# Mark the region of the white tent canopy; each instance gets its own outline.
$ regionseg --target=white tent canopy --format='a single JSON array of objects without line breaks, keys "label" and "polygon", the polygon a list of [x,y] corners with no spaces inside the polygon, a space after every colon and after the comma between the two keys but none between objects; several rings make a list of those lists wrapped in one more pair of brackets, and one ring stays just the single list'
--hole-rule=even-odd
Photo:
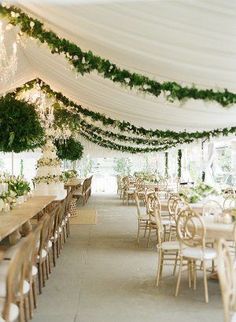
[{"label": "white tent canopy", "polygon": [[[148,76],[159,81],[176,81],[183,85],[195,85],[200,88],[227,89],[236,93],[236,3],[217,0],[191,1],[184,0],[166,1],[91,1],[87,2],[79,1],[65,2],[62,6],[59,1],[48,2],[19,1],[16,4],[33,17],[42,21],[47,28],[79,45],[84,50],[91,50],[96,54],[108,59],[119,66]],[[94,73],[76,77],[75,73],[63,56],[52,54],[46,45],[39,44],[36,40],[29,39],[26,43],[24,48],[19,48],[19,58],[17,74],[11,88],[18,86],[31,79],[38,77],[50,85],[53,89],[61,92],[66,96],[85,107],[100,112],[117,119],[129,121],[136,125],[152,128],[181,130],[185,129],[190,130],[210,129],[235,125],[236,107],[224,108],[218,104],[191,99],[184,103],[177,102],[173,103],[167,102],[165,98],[141,94],[123,87]],[[7,39],[9,46],[14,39],[14,31],[10,31]],[[0,88],[0,92],[5,92],[8,88]]]}]

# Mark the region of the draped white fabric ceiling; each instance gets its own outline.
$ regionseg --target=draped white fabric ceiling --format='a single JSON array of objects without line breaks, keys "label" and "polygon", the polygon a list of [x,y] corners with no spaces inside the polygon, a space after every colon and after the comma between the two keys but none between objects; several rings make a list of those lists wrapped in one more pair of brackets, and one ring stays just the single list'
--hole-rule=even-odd
[{"label": "draped white fabric ceiling", "polygon": [[[44,22],[45,26],[58,34],[76,43],[84,50],[91,50],[96,54],[108,59],[121,67],[147,75],[154,79],[162,81],[169,80],[188,85],[194,84],[201,88],[226,88],[236,93],[236,2],[213,0],[206,0],[190,1],[186,0],[162,1],[88,1],[67,1],[62,6],[59,1],[24,1],[19,0],[16,4],[29,14]],[[220,127],[235,126],[236,112],[236,106],[226,109],[215,103],[190,100],[184,103],[169,103],[162,97],[157,98],[150,95],[143,95],[134,91],[128,90],[94,73],[76,78],[63,56],[52,55],[46,45],[42,45],[32,39],[28,39],[25,48],[21,48],[19,54],[19,66],[15,81],[12,88],[36,77],[40,77],[54,89],[86,107],[117,119],[130,121],[135,124],[153,128],[183,130],[210,129]],[[12,34],[7,38],[9,43],[14,38]],[[5,88],[1,88],[0,92],[4,92]]]}]

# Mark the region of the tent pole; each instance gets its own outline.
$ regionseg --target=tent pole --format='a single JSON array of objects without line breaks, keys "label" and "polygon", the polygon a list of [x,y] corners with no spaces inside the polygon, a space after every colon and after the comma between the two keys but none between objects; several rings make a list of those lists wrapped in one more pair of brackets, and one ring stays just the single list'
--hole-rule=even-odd
[{"label": "tent pole", "polygon": [[12,165],[12,172],[11,170],[13,176],[14,174],[14,152],[12,151],[11,155],[11,159],[12,163],[11,161]]}]

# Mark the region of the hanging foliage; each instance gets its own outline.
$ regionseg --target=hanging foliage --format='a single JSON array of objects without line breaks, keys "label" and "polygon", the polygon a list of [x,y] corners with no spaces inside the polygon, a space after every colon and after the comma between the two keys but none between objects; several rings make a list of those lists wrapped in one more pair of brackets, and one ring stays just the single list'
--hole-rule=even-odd
[{"label": "hanging foliage", "polygon": [[81,159],[83,154],[83,147],[81,143],[77,141],[76,141],[72,138],[70,138],[64,141],[58,140],[55,141],[55,145],[57,149],[57,156],[62,160],[76,161]]},{"label": "hanging foliage", "polygon": [[0,151],[7,152],[16,152],[16,153],[28,150],[33,150],[43,144],[44,136],[44,132],[41,126],[34,108],[34,106],[24,101],[15,99],[14,97],[9,94],[5,96],[0,98]]},{"label": "hanging foliage", "polygon": [[169,170],[168,172],[169,168],[168,170],[168,163],[169,159],[168,156],[169,158],[168,152],[165,152],[165,176],[167,179],[168,175]]},{"label": "hanging foliage", "polygon": [[199,99],[207,101],[217,102],[223,106],[229,106],[236,103],[236,94],[228,91],[227,89],[222,90],[210,89],[199,89],[194,86],[189,87],[173,82],[165,82],[161,83],[149,78],[146,76],[123,69],[108,60],[96,55],[92,51],[85,52],[77,45],[64,38],[60,38],[57,34],[52,31],[46,29],[43,23],[38,20],[31,17],[20,9],[14,6],[7,6],[3,4],[0,7],[0,14],[7,18],[11,24],[19,27],[23,33],[40,41],[47,44],[52,54],[63,54],[67,60],[73,67],[76,72],[82,75],[96,70],[101,76],[128,88],[151,94],[157,97],[163,92],[168,101],[172,102],[176,100],[182,101],[190,98],[195,100]]},{"label": "hanging foliage", "polygon": [[180,179],[182,175],[182,150],[180,149],[178,149],[178,157],[177,155],[178,161],[177,159],[178,167],[178,178]]},{"label": "hanging foliage", "polygon": [[[157,129],[153,130],[135,126],[129,122],[116,120],[105,116],[105,115],[85,108],[69,99],[62,94],[51,89],[51,87],[39,79],[35,79],[26,83],[22,86],[16,89],[12,95],[16,95],[31,89],[37,85],[41,90],[53,98],[64,107],[69,109],[69,112],[65,111],[68,118],[71,113],[72,117],[70,123],[72,128],[78,126],[82,119],[84,124],[86,124],[91,127],[91,123],[98,122],[102,123],[102,126],[106,128],[111,128],[121,132],[127,132],[129,135],[129,142],[133,142],[133,136],[142,136],[136,139],[141,139],[146,146],[152,140],[158,139],[159,143],[156,142],[152,145],[160,144],[160,140],[166,142],[172,146],[177,144],[190,143],[199,139],[209,139],[213,137],[217,137],[221,135],[225,136],[236,133],[236,126],[227,128],[217,129],[207,131],[185,132],[187,131],[178,132],[167,130],[161,130]],[[106,135],[110,138],[116,136],[117,140],[121,140],[123,134],[116,133],[109,131]],[[135,143],[140,144],[141,142],[136,141]],[[90,123],[86,120],[90,118]]]}]

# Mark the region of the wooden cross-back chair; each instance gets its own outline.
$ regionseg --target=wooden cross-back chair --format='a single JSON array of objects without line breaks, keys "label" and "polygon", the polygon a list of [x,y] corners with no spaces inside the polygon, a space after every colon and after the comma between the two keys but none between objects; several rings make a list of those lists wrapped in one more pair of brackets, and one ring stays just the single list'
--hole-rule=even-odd
[{"label": "wooden cross-back chair", "polygon": [[[0,264],[0,280],[4,279],[5,283],[5,286],[0,286],[6,288],[1,290],[6,294],[0,298],[0,307],[1,313],[3,320],[7,322],[16,321],[19,316],[20,321],[25,321],[27,318],[27,313],[25,309],[25,302],[28,297],[28,292],[25,291],[25,280],[28,274],[28,267],[30,258],[32,253],[32,249],[34,245],[34,235],[30,234],[27,238],[23,238],[16,247],[14,245],[14,252],[11,252],[11,259],[4,260]],[[17,302],[18,308],[16,305]]]},{"label": "wooden cross-back chair", "polygon": [[196,213],[190,208],[186,208],[179,212],[177,222],[177,234],[180,244],[180,257],[179,272],[177,282],[175,295],[177,296],[179,292],[179,288],[180,284],[183,262],[185,259],[188,263],[189,279],[189,287],[192,287],[192,281],[193,283],[193,289],[196,289],[197,269],[196,263],[198,261],[202,262],[205,297],[205,302],[208,303],[208,295],[207,272],[207,262],[209,261],[213,262],[216,258],[216,253],[215,249],[206,247],[206,230],[204,222],[202,216]]}]

